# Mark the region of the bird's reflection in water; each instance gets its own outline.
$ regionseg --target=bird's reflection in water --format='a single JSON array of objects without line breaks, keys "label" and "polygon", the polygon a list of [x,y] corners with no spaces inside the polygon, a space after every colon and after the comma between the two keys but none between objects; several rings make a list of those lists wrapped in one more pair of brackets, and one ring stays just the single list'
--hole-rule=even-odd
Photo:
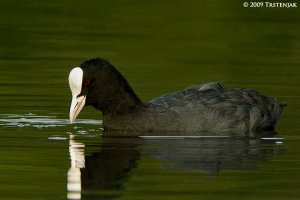
[{"label": "bird's reflection in water", "polygon": [[81,173],[80,169],[85,167],[85,162],[84,149],[85,145],[83,143],[77,142],[74,141],[74,135],[70,135],[69,142],[69,154],[70,152],[71,165],[68,171],[68,176],[67,187],[68,193],[67,195],[69,200],[74,199],[81,199]]},{"label": "bird's reflection in water", "polygon": [[265,139],[234,138],[229,137],[218,137],[214,138],[189,139],[181,140],[153,140],[147,141],[148,144],[160,148],[155,148],[155,152],[151,152],[152,156],[160,160],[168,160],[173,162],[164,162],[162,167],[178,169],[183,169],[206,172],[213,174],[217,174],[226,169],[256,169],[258,166],[258,162],[271,155],[276,154],[282,151],[282,146],[276,145],[277,140]]},{"label": "bird's reflection in water", "polygon": [[82,183],[83,189],[91,190],[102,190],[121,189],[123,181],[126,179],[127,173],[137,165],[137,161],[140,157],[141,151],[140,153],[139,146],[141,141],[133,138],[104,138],[102,145],[101,143],[102,151],[93,153],[91,155],[86,157],[86,167],[82,169]]},{"label": "bird's reflection in water", "polygon": [[84,148],[88,148],[88,144],[84,144],[79,142],[74,141],[73,135],[70,138],[70,149],[71,165],[68,175],[68,199],[81,199],[81,187],[85,194],[89,194],[89,192],[104,191],[121,190],[123,185],[132,169],[138,166],[138,160],[143,157],[149,157],[164,161],[171,161],[169,162],[161,162],[161,168],[169,168],[199,171],[208,173],[217,174],[226,169],[254,169],[258,167],[258,162],[272,155],[280,153],[283,149],[281,138],[262,138],[252,139],[244,137],[202,137],[198,138],[178,137],[161,138],[149,137],[102,137],[99,141],[100,150],[96,152],[92,152],[84,156]]}]

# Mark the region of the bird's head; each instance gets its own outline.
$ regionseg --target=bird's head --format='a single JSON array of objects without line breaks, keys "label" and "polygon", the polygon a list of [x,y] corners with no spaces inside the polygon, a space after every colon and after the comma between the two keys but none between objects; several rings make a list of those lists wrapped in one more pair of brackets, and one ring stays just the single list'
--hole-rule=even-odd
[{"label": "bird's head", "polygon": [[127,109],[141,102],[129,85],[124,77],[118,72],[116,68],[107,61],[103,59],[99,58],[94,58],[84,62],[77,67],[73,68],[69,74],[69,84],[72,94],[72,100],[69,115],[71,124],[76,118],[84,106],[91,105],[100,110],[104,113],[113,112],[122,112]]},{"label": "bird's head", "polygon": [[84,62],[77,67],[73,68],[69,74],[69,84],[72,94],[72,100],[69,115],[71,124],[76,118],[84,106],[93,105],[97,105],[100,99],[105,99],[101,97],[106,90],[108,84],[111,79],[110,74],[111,69],[113,66],[109,63],[103,59],[98,58],[94,58]]}]

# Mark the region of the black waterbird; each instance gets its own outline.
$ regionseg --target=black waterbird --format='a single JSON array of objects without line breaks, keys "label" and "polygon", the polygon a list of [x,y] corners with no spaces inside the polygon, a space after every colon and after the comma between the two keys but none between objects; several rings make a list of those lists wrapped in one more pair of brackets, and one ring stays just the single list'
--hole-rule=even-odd
[{"label": "black waterbird", "polygon": [[286,103],[280,101],[272,97],[266,96],[252,89],[244,88],[224,88],[222,84],[218,82],[213,82],[191,87],[179,92],[164,95],[145,103],[137,96],[124,77],[112,64],[105,60],[100,58],[94,58],[84,62],[78,67],[73,68],[69,75],[69,83],[72,94],[72,101],[70,109],[70,122],[74,121],[84,106],[90,105],[103,112],[103,126],[105,130],[148,132],[175,132],[179,133],[183,132],[216,133],[233,133],[246,134],[250,132],[267,131],[273,131],[277,121]]}]

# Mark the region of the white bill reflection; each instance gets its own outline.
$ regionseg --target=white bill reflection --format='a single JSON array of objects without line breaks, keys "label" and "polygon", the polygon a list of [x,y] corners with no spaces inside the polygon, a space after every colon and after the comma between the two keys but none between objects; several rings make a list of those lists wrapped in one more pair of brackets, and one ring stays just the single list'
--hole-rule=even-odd
[{"label": "white bill reflection", "polygon": [[77,142],[74,141],[74,135],[70,134],[69,145],[69,150],[71,162],[71,166],[68,171],[67,188],[68,192],[66,197],[70,200],[77,200],[81,199],[81,173],[80,168],[84,168],[85,167],[85,163],[84,150],[85,146],[83,143]]}]

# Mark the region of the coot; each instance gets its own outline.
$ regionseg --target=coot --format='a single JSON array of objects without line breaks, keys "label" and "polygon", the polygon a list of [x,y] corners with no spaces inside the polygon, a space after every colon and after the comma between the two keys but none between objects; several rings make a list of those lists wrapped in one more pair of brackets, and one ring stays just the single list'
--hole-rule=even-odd
[{"label": "coot", "polygon": [[145,103],[137,96],[124,77],[112,64],[101,58],[94,58],[84,62],[77,67],[73,68],[69,75],[69,84],[72,94],[72,101],[70,109],[70,120],[72,124],[84,106],[91,105],[102,112],[103,116],[103,130],[118,131],[157,132],[173,132],[225,133],[229,132],[243,134],[253,132],[274,130],[277,121],[283,109],[286,104],[272,97],[266,96],[252,89],[244,88],[224,88],[222,84],[218,82],[213,82],[191,87],[179,92],[164,95]]}]

